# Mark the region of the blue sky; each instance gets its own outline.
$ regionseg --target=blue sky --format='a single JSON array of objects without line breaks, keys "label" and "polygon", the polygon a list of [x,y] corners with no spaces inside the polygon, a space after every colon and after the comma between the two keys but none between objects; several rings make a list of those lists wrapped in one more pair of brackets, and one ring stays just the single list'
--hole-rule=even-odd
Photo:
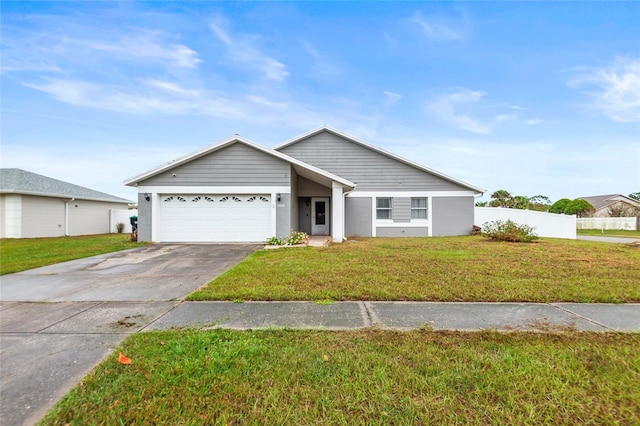
[{"label": "blue sky", "polygon": [[505,189],[516,195],[546,195],[553,199],[640,191],[640,2],[104,2],[2,2],[1,165],[24,169],[134,200],[136,189],[123,186],[122,180],[237,133],[269,148],[322,125],[329,126],[488,191]]}]

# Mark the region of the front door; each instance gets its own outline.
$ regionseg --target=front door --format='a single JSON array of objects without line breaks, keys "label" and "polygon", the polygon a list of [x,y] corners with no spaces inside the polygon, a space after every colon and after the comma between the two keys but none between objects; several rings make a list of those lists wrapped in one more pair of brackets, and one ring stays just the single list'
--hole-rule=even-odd
[{"label": "front door", "polygon": [[329,198],[321,197],[313,197],[311,201],[311,235],[330,235],[330,221]]}]

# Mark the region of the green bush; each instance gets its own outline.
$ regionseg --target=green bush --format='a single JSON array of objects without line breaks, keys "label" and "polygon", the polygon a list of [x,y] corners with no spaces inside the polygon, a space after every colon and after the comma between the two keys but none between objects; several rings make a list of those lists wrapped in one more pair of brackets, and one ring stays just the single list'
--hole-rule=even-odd
[{"label": "green bush", "polygon": [[266,244],[275,246],[290,245],[296,245],[301,244],[306,242],[308,238],[308,234],[304,232],[298,231],[292,231],[292,233],[287,237],[281,239],[274,236],[266,240]]},{"label": "green bush", "polygon": [[275,237],[270,237],[266,242],[267,245],[278,246],[282,245],[284,244],[283,240],[280,239],[274,236]]},{"label": "green bush", "polygon": [[303,243],[308,239],[308,235],[304,232],[298,231],[299,232],[292,231],[291,235],[286,239],[286,244],[291,245],[295,245]]},{"label": "green bush", "polygon": [[482,229],[482,235],[495,241],[520,242],[531,242],[540,238],[533,232],[535,228],[527,225],[520,225],[510,220],[504,221],[497,220],[483,224]]}]

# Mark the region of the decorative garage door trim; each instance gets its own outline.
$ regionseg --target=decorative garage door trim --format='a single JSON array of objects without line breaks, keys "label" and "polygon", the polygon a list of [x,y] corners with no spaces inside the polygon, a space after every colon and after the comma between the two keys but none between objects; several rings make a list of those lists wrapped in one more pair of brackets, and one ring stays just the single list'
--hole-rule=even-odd
[{"label": "decorative garage door trim", "polygon": [[275,215],[271,194],[159,194],[160,201],[159,242],[232,242],[263,241],[275,234],[274,223],[273,219]]}]

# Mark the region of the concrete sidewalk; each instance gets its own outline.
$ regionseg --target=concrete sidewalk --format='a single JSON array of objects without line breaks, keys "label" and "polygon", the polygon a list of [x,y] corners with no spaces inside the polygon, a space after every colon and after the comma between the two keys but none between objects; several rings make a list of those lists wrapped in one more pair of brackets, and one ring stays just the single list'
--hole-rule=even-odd
[{"label": "concrete sidewalk", "polygon": [[409,302],[338,302],[330,304],[320,304],[309,302],[229,302],[129,301],[81,302],[66,301],[49,303],[19,302],[0,302],[0,342],[2,387],[0,393],[2,425],[34,425],[62,397],[131,333],[180,328],[217,328],[250,329],[283,327],[334,330],[377,328],[403,330],[425,327],[437,330],[480,330],[491,329],[509,331],[525,330],[542,331],[564,330],[640,332],[640,304],[512,303],[431,303]]},{"label": "concrete sidewalk", "polygon": [[169,329],[179,327],[250,329],[279,327],[311,329],[341,330],[374,327],[386,329],[406,330],[427,327],[437,330],[457,330],[474,331],[490,329],[509,331],[516,330],[542,330],[568,328],[584,331],[615,331],[640,332],[640,304],[616,304],[538,303],[452,303],[430,302],[338,302],[330,304],[318,304],[310,302],[182,302],[157,320],[142,328],[142,331]]}]

